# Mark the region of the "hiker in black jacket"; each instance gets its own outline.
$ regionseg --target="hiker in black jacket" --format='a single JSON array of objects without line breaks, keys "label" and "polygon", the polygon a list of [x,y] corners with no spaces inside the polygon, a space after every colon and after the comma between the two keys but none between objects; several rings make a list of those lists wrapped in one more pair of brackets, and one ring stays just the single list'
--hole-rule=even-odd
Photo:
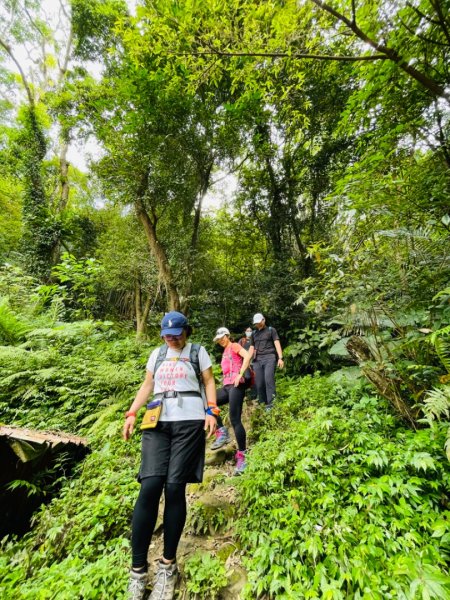
[{"label": "hiker in black jacket", "polygon": [[275,371],[276,367],[283,368],[284,364],[282,350],[278,334],[275,328],[266,326],[265,317],[260,313],[256,313],[253,318],[253,323],[256,329],[253,331],[249,351],[253,358],[253,368],[255,372],[256,387],[258,396],[258,401],[269,410],[272,406],[275,396]]}]

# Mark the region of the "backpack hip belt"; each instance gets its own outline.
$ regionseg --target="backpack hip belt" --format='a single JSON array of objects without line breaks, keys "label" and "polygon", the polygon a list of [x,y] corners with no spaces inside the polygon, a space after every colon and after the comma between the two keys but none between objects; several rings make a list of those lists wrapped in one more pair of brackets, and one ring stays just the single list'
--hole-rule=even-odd
[{"label": "backpack hip belt", "polygon": [[197,391],[184,390],[182,391],[167,391],[154,394],[154,398],[175,398],[181,395],[199,396],[201,397],[202,396],[201,392]]},{"label": "backpack hip belt", "polygon": [[190,396],[203,397],[202,393],[198,391],[191,391],[187,390],[181,391],[175,391],[171,390],[169,391],[161,392],[153,395],[154,400],[161,399],[178,398],[178,406],[181,408],[183,405],[184,395]]}]

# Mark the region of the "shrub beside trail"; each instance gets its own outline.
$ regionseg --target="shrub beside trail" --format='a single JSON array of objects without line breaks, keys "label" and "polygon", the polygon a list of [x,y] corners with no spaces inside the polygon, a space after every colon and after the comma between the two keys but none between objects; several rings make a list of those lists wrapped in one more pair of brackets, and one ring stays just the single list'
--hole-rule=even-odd
[{"label": "shrub beside trail", "polygon": [[393,416],[385,402],[359,389],[337,387],[324,378],[308,376],[299,381],[284,382],[283,397],[269,417],[256,419],[253,434],[258,439],[252,449],[248,469],[240,482],[242,515],[237,526],[242,545],[246,549],[249,578],[246,598],[328,598],[395,599],[450,598],[450,579],[448,573],[450,542],[449,500],[450,467],[443,450],[447,427],[439,424],[416,431],[409,430]]}]

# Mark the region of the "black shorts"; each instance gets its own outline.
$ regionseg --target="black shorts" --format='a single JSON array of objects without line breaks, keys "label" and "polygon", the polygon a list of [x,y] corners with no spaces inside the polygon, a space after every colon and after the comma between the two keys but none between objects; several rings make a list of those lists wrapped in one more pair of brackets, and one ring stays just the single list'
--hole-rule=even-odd
[{"label": "black shorts", "polygon": [[165,477],[167,483],[200,483],[203,478],[203,474],[205,458],[205,439],[204,420],[190,420],[188,421],[160,421],[155,428],[143,431],[141,463],[138,479],[140,481],[146,477],[155,476]]}]

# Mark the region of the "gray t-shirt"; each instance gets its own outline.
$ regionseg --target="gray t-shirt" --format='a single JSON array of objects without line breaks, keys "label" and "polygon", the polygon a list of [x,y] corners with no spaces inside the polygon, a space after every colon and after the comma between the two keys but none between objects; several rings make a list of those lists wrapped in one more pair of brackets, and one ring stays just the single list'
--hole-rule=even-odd
[{"label": "gray t-shirt", "polygon": [[[205,412],[204,401],[202,397],[188,394],[192,391],[200,391],[200,386],[194,369],[189,360],[192,343],[188,342],[181,351],[168,348],[165,360],[160,365],[155,375],[154,382],[154,393],[157,394],[166,391],[176,391],[182,394],[176,398],[164,398],[163,403],[163,409],[159,420],[163,421],[205,420]],[[213,365],[210,358],[204,347],[200,347],[198,356],[201,373]],[[159,351],[159,346],[150,354],[146,369],[153,374]]]}]

